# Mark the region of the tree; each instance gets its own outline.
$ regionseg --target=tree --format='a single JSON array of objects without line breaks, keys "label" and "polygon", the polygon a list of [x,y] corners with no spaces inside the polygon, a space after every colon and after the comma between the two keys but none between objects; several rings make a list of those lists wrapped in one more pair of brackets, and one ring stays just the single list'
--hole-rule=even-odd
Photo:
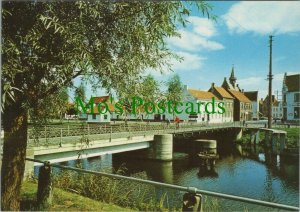
[{"label": "tree", "polygon": [[167,87],[168,85],[167,93],[168,99],[174,102],[178,102],[182,100],[182,97],[183,87],[182,83],[178,74],[174,74],[167,82]]},{"label": "tree", "polygon": [[[168,89],[167,90],[167,97],[172,103],[173,106],[176,102],[180,102],[181,101],[183,96],[182,91],[183,93],[183,87],[182,83],[178,74],[176,74],[172,76],[167,82]],[[174,116],[174,109],[173,111],[173,118]]]},{"label": "tree", "polygon": [[[36,103],[42,101],[48,96],[59,91],[62,87],[71,86],[73,79],[79,76],[88,75],[97,79],[96,83],[105,88],[117,88],[119,83],[127,76],[138,76],[145,68],[161,69],[169,59],[175,56],[166,46],[165,38],[179,35],[176,28],[179,24],[186,25],[185,17],[190,13],[187,3],[177,2],[162,3],[152,2],[119,2],[115,3],[99,1],[92,2],[80,1],[73,2],[2,2],[2,9],[2,106],[4,134],[3,154],[1,174],[1,204],[2,210],[19,210],[20,202],[20,189],[24,171],[27,142],[27,128],[28,110],[38,107]],[[203,12],[207,13],[211,8],[204,2],[200,1],[195,3]]]},{"label": "tree", "polygon": [[83,101],[87,100],[86,99],[86,89],[82,81],[79,86],[79,87],[76,88],[74,94],[75,98],[78,97]]}]

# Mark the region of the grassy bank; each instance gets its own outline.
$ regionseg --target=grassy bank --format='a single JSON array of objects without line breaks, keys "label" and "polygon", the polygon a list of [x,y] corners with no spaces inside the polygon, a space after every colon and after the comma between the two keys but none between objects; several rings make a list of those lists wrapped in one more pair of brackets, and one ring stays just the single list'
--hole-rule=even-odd
[{"label": "grassy bank", "polygon": [[300,130],[299,128],[277,128],[278,130],[282,130],[287,132],[287,143],[286,143],[288,148],[298,148],[299,146],[300,134],[299,136]]},{"label": "grassy bank", "polygon": [[[54,174],[53,177],[54,197],[53,206],[48,210],[55,211],[75,210],[80,211],[122,211],[126,210],[139,211],[181,211],[183,193],[176,190],[159,188],[154,186],[138,183],[126,180],[119,180],[88,174],[80,174],[70,171],[63,171],[63,172]],[[22,198],[23,202],[22,206],[22,210],[35,210],[35,203],[37,187],[37,183],[25,182],[22,189]],[[204,196],[203,209],[206,211],[220,211],[218,199]],[[144,172],[132,175],[132,177],[148,179]],[[119,170],[117,174],[121,174]]]},{"label": "grassy bank", "polygon": [[[52,206],[47,210],[52,211],[133,211],[133,210],[106,203],[98,201],[70,192],[68,192],[58,188],[54,188],[53,195],[53,202]],[[24,182],[22,187],[21,196],[22,201],[21,206],[21,211],[32,211],[36,210],[36,200],[37,184],[32,182]]]},{"label": "grassy bank", "polygon": [[[287,140],[286,144],[288,148],[298,148],[299,146],[300,134],[299,136],[300,130],[299,128],[276,128],[274,129],[286,131],[287,133]],[[245,145],[249,144],[250,140],[250,132],[249,130],[245,130],[241,139],[236,140],[236,142],[240,144]],[[264,144],[264,141],[265,137],[264,133],[260,133],[260,144]]]}]

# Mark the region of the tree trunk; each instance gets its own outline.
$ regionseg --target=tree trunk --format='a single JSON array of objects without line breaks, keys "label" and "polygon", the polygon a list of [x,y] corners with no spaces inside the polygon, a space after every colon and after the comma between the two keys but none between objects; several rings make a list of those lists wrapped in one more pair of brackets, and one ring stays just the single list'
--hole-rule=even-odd
[{"label": "tree trunk", "polygon": [[20,191],[24,173],[26,152],[27,142],[27,114],[26,109],[22,107],[22,105],[20,101],[13,103],[10,107],[6,107],[4,111],[3,118],[4,136],[3,153],[1,173],[1,209],[4,211],[12,210],[15,211],[20,210]]}]

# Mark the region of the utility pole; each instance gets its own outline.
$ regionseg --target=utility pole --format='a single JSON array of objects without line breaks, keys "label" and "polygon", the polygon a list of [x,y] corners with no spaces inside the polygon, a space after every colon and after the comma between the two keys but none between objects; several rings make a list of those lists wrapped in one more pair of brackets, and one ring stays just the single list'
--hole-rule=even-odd
[{"label": "utility pole", "polygon": [[271,34],[269,37],[270,56],[269,61],[269,73],[268,78],[269,82],[268,99],[269,99],[268,104],[268,127],[269,129],[272,128],[272,81],[273,77],[272,72],[272,40],[273,36]]}]

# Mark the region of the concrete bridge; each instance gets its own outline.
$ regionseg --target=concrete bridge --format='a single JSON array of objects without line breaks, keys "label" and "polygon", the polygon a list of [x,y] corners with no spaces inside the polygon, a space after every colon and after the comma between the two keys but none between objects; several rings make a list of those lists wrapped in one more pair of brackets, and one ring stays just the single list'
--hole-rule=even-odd
[{"label": "concrete bridge", "polygon": [[[86,158],[98,156],[106,154],[111,154],[123,152],[127,152],[135,150],[146,149],[144,157],[151,159],[167,161],[172,160],[173,148],[173,140],[193,140],[199,138],[204,138],[215,139],[219,141],[228,140],[233,140],[241,138],[243,130],[247,129],[251,131],[251,142],[258,143],[260,133],[265,133],[265,137],[269,146],[276,152],[279,144],[282,151],[285,147],[286,132],[282,131],[266,129],[259,125],[254,125],[242,126],[240,122],[231,122],[233,123],[211,124],[200,124],[192,123],[181,124],[179,128],[174,125],[160,124],[137,124],[125,126],[123,125],[89,125],[64,128],[52,127],[45,127],[36,131],[30,130],[28,133],[28,144],[27,157],[45,161],[56,162],[60,162],[72,160],[80,158]],[[33,166],[33,162],[28,162],[26,169],[27,172],[31,172]]]}]

